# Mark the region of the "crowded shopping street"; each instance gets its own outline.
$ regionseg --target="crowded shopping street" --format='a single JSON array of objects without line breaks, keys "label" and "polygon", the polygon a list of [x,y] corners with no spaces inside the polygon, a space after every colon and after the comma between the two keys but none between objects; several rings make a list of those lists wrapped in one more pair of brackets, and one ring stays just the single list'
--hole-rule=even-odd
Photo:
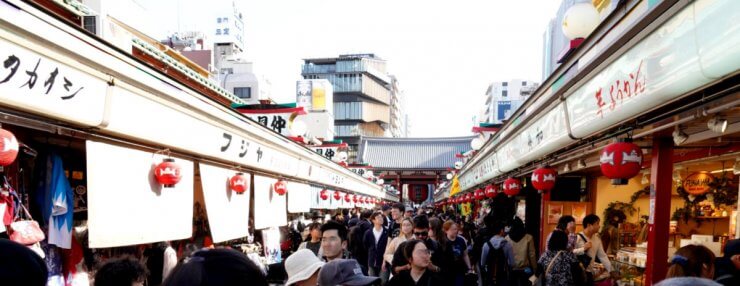
[{"label": "crowded shopping street", "polygon": [[5,286],[308,286],[704,286],[740,286],[740,0],[529,0],[503,1],[283,0],[0,0],[0,285]]}]

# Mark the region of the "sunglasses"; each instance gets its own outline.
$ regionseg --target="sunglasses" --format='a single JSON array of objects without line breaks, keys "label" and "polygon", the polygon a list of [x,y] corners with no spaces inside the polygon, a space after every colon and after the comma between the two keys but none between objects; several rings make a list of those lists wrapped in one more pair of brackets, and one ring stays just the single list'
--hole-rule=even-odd
[{"label": "sunglasses", "polygon": [[428,236],[428,232],[424,231],[426,232],[414,232],[413,234],[416,236]]}]

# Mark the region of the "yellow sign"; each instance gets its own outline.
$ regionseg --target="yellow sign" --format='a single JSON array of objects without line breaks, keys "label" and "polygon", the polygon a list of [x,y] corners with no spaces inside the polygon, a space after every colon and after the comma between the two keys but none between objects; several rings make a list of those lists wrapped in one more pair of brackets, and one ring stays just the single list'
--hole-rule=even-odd
[{"label": "yellow sign", "polygon": [[456,194],[460,192],[460,187],[458,178],[457,174],[456,176],[455,174],[452,180],[450,191],[450,195],[449,193],[450,198]]},{"label": "yellow sign", "polygon": [[323,85],[315,84],[313,84],[312,89],[312,110],[317,111],[326,109],[326,91]]},{"label": "yellow sign", "polygon": [[710,173],[706,172],[701,172],[697,173],[694,173],[688,176],[683,182],[683,187],[688,194],[695,195],[701,195],[706,193],[710,191],[711,189],[709,185],[714,179],[714,178]]}]

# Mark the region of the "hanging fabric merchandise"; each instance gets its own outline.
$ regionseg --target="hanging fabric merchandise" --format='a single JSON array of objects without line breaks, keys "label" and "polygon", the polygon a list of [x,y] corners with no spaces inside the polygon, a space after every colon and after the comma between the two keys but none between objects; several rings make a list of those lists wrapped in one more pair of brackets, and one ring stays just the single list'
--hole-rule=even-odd
[{"label": "hanging fabric merchandise", "polygon": [[73,191],[65,174],[62,158],[56,154],[51,154],[47,162],[47,170],[51,170],[47,175],[46,181],[48,184],[44,185],[41,193],[45,195],[43,213],[45,218],[48,219],[48,243],[66,249],[70,249],[71,245],[73,222],[74,196]]}]

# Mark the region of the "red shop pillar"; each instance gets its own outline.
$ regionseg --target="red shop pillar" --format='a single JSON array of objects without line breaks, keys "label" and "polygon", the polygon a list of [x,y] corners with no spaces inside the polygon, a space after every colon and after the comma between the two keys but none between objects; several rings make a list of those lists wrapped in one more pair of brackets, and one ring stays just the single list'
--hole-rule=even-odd
[{"label": "red shop pillar", "polygon": [[672,174],[673,170],[673,143],[671,137],[657,137],[653,139],[651,169],[650,202],[648,228],[648,242],[646,266],[646,281],[648,285],[654,284],[664,279],[667,271],[668,252],[669,240],[669,227],[671,203]]}]

